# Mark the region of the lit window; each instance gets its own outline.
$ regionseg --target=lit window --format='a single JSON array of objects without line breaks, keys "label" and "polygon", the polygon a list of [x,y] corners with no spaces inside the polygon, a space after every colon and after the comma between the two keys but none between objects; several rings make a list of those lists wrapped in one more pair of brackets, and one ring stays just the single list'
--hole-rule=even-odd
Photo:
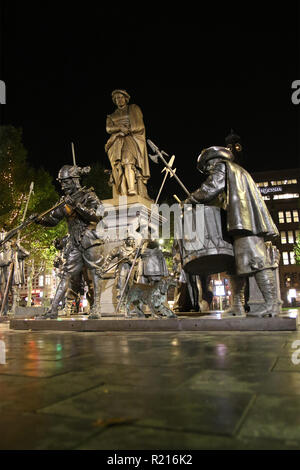
[{"label": "lit window", "polygon": [[284,213],[283,211],[279,211],[278,214],[279,223],[283,223],[285,222],[284,217]]},{"label": "lit window", "polygon": [[46,275],[45,278],[45,285],[49,286],[50,284],[51,286],[51,275]]},{"label": "lit window", "polygon": [[295,255],[293,251],[292,251],[288,254],[290,254],[290,264],[294,264],[296,263],[295,259]]},{"label": "lit window", "polygon": [[292,184],[297,184],[297,179],[292,179],[291,182],[292,180]]},{"label": "lit window", "polygon": [[299,193],[284,193],[286,194],[274,195],[273,199],[286,199],[299,198]]},{"label": "lit window", "polygon": [[288,243],[294,243],[294,236],[293,231],[288,231]]},{"label": "lit window", "polygon": [[293,221],[295,222],[299,222],[299,217],[298,210],[293,210]]},{"label": "lit window", "polygon": [[289,259],[288,252],[282,252],[282,260],[284,265],[288,265],[289,263]]},{"label": "lit window", "polygon": [[286,223],[290,223],[292,222],[291,213],[290,211],[286,211],[285,216],[286,214]]},{"label": "lit window", "polygon": [[277,184],[277,181],[271,181],[271,185],[274,186],[278,185]]},{"label": "lit window", "polygon": [[297,240],[300,234],[300,230],[296,230],[295,233],[295,242]]},{"label": "lit window", "polygon": [[263,200],[270,200],[270,196],[262,196],[263,198]]},{"label": "lit window", "polygon": [[268,182],[264,182],[263,185],[264,187],[268,187],[269,183],[268,185]]},{"label": "lit window", "polygon": [[280,232],[281,238],[281,244],[286,244],[287,242],[286,236],[286,232],[282,231]]},{"label": "lit window", "polygon": [[43,287],[44,285],[44,276],[42,275],[40,275],[38,281],[38,285],[39,287]]}]

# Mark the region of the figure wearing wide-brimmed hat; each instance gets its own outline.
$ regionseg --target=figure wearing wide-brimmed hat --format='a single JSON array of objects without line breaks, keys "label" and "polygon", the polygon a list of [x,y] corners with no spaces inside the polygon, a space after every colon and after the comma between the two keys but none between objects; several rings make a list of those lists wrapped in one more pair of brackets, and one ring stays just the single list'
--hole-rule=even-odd
[{"label": "figure wearing wide-brimmed hat", "polygon": [[126,90],[117,89],[112,92],[112,99],[117,108],[112,114],[107,116],[106,125],[106,131],[111,135],[105,146],[112,168],[112,182],[115,188],[116,194],[129,196],[140,195],[147,198],[146,185],[150,175],[147,149],[146,147],[145,128],[141,109],[135,104],[129,104],[130,96]]},{"label": "figure wearing wide-brimmed hat", "polygon": [[275,281],[273,273],[275,266],[268,253],[265,242],[274,240],[278,235],[278,231],[257,186],[248,172],[240,166],[234,162],[234,156],[229,148],[215,146],[203,150],[197,159],[197,168],[206,177],[201,186],[184,202],[191,203],[197,202],[207,205],[222,207],[226,212],[226,235],[231,237],[235,259],[235,285],[232,290],[241,292],[239,305],[235,305],[234,311],[243,314],[242,293],[245,287],[246,278],[253,276],[265,301],[256,312],[248,312],[248,316],[277,316],[277,297]]}]

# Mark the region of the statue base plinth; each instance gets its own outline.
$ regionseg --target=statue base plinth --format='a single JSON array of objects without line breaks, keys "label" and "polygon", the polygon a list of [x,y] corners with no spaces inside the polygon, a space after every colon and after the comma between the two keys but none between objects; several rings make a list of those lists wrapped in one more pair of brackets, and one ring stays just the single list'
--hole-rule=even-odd
[{"label": "statue base plinth", "polygon": [[[153,238],[158,238],[159,234],[159,226],[163,220],[158,211],[158,207],[152,200],[139,196],[120,196],[111,199],[103,200],[104,207],[106,212],[104,219],[98,224],[97,229],[98,236],[105,241],[103,248],[103,255],[106,256],[115,248],[121,245],[128,236],[133,236],[136,240],[136,246],[144,239]],[[120,315],[122,311],[116,312],[118,302],[117,297],[116,281],[117,269],[116,267],[106,274],[101,283],[101,303],[100,310],[101,314],[115,316]],[[115,260],[111,263],[113,264],[118,261]]]},{"label": "statue base plinth", "polygon": [[116,196],[110,199],[102,200],[102,203],[105,205],[119,206],[121,207],[126,205],[128,207],[135,204],[141,204],[143,205],[151,210],[152,205],[155,205],[153,200],[146,198],[143,197],[139,195],[136,195],[132,196]]},{"label": "statue base plinth", "polygon": [[297,330],[298,312],[295,310],[291,310],[286,314],[271,318],[248,318],[244,316],[237,317],[215,312],[196,318],[164,318],[160,319],[146,318],[135,318],[125,319],[123,316],[102,318],[98,320],[90,320],[86,317],[82,317],[66,319],[49,320],[15,319],[10,319],[10,329],[19,330],[44,331],[80,331],[78,332],[104,331],[195,331],[293,331]]}]

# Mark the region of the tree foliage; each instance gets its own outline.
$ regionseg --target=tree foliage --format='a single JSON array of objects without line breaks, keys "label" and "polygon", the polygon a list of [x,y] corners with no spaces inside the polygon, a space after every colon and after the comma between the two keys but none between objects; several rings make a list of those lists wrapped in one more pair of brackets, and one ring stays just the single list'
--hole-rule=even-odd
[{"label": "tree foliage", "polygon": [[99,162],[95,162],[91,164],[91,172],[86,176],[82,177],[82,184],[87,187],[93,187],[96,193],[100,200],[109,199],[112,197],[112,190],[109,185],[109,181],[110,175],[108,170],[105,170],[104,166]]},{"label": "tree foliage", "polygon": [[[29,166],[27,159],[27,152],[22,142],[22,130],[11,126],[0,126],[0,176],[2,183],[0,186],[0,227],[7,231],[15,227],[21,223],[25,208],[31,182],[34,182],[34,192],[31,197],[28,206],[26,218],[32,214],[43,212],[55,204],[59,198],[48,172],[41,168],[37,170]],[[63,236],[67,230],[65,221],[64,221],[56,227],[48,229],[35,224],[30,225],[20,233],[20,242],[30,253],[30,257],[34,259],[36,265],[40,265],[42,262],[45,266],[50,266],[56,253],[53,243],[55,238]]]},{"label": "tree foliage", "polygon": [[300,237],[299,235],[294,246],[294,250],[295,256],[296,264],[300,265]]}]

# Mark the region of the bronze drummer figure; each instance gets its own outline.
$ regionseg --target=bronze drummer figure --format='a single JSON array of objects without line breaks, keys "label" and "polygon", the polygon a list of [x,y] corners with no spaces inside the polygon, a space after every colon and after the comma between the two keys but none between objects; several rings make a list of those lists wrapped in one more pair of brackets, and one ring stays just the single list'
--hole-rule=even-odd
[{"label": "bronze drummer figure", "polygon": [[247,277],[254,276],[265,302],[255,314],[250,312],[246,315],[265,316],[275,316],[277,309],[276,287],[269,257],[267,253],[265,241],[272,240],[278,236],[278,231],[270,215],[263,199],[254,181],[247,171],[233,161],[234,157],[232,153],[228,148],[215,146],[203,150],[198,158],[197,169],[205,176],[205,180],[197,190],[184,202],[189,204],[195,201],[203,204],[221,207],[226,211],[226,230],[232,240],[235,262],[235,275],[233,280],[234,288],[233,304],[231,313],[240,314],[244,313],[243,299],[245,286]]}]

